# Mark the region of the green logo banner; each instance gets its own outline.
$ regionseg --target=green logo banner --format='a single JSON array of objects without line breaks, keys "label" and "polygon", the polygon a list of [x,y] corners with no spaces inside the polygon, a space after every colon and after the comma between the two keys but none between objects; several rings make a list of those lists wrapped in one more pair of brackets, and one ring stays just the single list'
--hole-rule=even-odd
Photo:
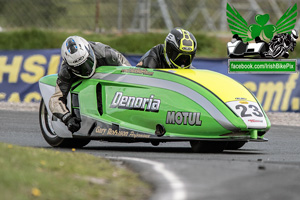
[{"label": "green logo banner", "polygon": [[[229,27],[233,35],[231,41],[227,43],[227,53],[229,58],[257,58],[266,59],[289,58],[291,52],[293,52],[296,46],[296,42],[299,36],[298,30],[295,29],[297,17],[297,5],[296,3],[288,8],[284,14],[277,20],[276,24],[270,24],[270,14],[257,14],[255,17],[255,24],[249,24],[233,6],[227,3],[226,14]],[[265,67],[263,71],[276,69],[276,71],[280,71],[280,69],[284,72],[289,69],[289,64],[279,63],[271,63],[264,63]],[[250,43],[248,42],[254,40],[255,42]],[[258,72],[262,70],[254,70]]]},{"label": "green logo banner", "polygon": [[264,40],[268,39],[271,40],[274,34],[287,33],[291,33],[292,29],[294,29],[296,23],[297,13],[297,3],[287,9],[286,11],[276,23],[275,25],[271,24],[267,24],[270,18],[269,14],[259,14],[255,16],[255,20],[256,24],[252,24],[248,25],[248,23],[236,9],[227,2],[227,21],[231,30],[232,34],[238,34],[242,39],[245,42],[253,40],[257,37],[261,35]]},{"label": "green logo banner", "polygon": [[256,59],[258,60],[250,59],[229,59],[228,62],[228,73],[280,73],[297,73],[297,60],[295,59],[273,60],[271,60],[261,59],[262,60]]}]

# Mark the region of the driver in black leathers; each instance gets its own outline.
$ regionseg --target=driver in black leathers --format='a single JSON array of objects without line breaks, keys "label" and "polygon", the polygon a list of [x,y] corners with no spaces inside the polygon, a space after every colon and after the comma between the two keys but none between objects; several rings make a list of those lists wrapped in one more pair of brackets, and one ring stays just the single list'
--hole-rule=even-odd
[{"label": "driver in black leathers", "polygon": [[67,96],[72,85],[76,81],[82,78],[90,78],[94,73],[96,68],[100,66],[106,65],[115,66],[131,66],[127,59],[120,53],[116,50],[107,45],[103,44],[99,42],[87,42],[84,38],[77,36],[71,36],[66,39],[62,45],[61,49],[61,53],[63,60],[58,76],[55,92],[50,99],[49,104],[50,109],[54,116],[60,119],[68,128],[72,133],[78,131],[80,128],[80,119],[72,115],[66,105],[67,101]]},{"label": "driver in black leathers", "polygon": [[[297,32],[294,28],[289,35],[289,33],[282,33],[275,35],[272,39],[269,44],[269,49],[273,50],[274,51],[277,45],[282,44],[284,42],[286,46],[288,46],[290,51],[293,52],[296,45],[296,41],[298,37],[298,30]],[[289,52],[288,54],[287,50],[283,56],[284,57],[289,57]]]},{"label": "driver in black leathers", "polygon": [[144,54],[136,66],[138,67],[151,68],[192,68],[192,62],[195,56],[197,49],[197,42],[193,34],[186,30],[179,28],[173,28],[167,36],[164,44],[157,45]]}]

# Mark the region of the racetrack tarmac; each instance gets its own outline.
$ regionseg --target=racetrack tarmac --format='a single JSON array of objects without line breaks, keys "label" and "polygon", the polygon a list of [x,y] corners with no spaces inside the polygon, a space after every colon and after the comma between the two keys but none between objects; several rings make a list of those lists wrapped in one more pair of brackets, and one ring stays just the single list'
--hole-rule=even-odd
[{"label": "racetrack tarmac", "polygon": [[[242,199],[249,200],[261,200],[268,199],[272,200],[295,199],[300,199],[300,134],[299,127],[276,126],[272,126],[271,130],[267,133],[266,137],[270,142],[258,143],[248,143],[241,149],[237,151],[225,151],[219,154],[202,154],[192,153],[188,143],[163,143],[156,147],[150,144],[138,143],[133,144],[119,143],[113,143],[93,141],[83,149],[77,149],[77,151],[91,154],[108,158],[112,160],[117,164],[124,164],[141,174],[142,178],[154,185],[155,191],[151,199],[164,199],[213,200],[217,199],[228,200],[238,200]],[[28,146],[40,148],[51,148],[45,141],[42,136],[40,131],[37,112],[21,112],[0,110],[0,142],[4,142],[24,146]],[[71,151],[68,149],[58,149],[64,151]]]}]

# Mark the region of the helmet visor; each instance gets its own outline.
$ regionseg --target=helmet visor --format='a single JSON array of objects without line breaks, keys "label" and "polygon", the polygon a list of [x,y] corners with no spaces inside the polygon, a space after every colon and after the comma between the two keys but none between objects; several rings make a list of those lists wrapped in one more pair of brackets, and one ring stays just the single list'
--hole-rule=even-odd
[{"label": "helmet visor", "polygon": [[194,57],[195,53],[195,51],[191,52],[183,52],[175,48],[173,44],[167,44],[166,47],[166,52],[169,59],[173,66],[174,66],[177,68],[188,68],[190,65]]},{"label": "helmet visor", "polygon": [[177,58],[173,59],[175,60],[171,59],[172,63],[176,65],[176,67],[185,68],[189,67],[192,61],[192,55],[188,54],[189,55],[185,54],[180,53]]},{"label": "helmet visor", "polygon": [[71,68],[73,69],[74,74],[82,78],[87,78],[91,77],[94,73],[96,65],[95,56],[93,51],[90,47],[89,51],[89,55],[84,63],[80,65]]}]

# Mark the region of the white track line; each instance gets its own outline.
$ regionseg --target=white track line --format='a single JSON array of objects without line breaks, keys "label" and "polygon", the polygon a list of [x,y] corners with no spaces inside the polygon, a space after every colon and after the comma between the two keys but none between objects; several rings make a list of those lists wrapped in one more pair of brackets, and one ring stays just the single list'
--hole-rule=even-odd
[{"label": "white track line", "polygon": [[105,158],[113,159],[117,159],[134,161],[143,163],[151,165],[155,171],[159,173],[168,181],[171,188],[172,188],[172,192],[173,198],[171,198],[169,199],[176,200],[185,200],[186,198],[186,193],[184,187],[184,185],[175,174],[166,169],[164,164],[159,162],[149,160],[140,158],[126,157],[107,157]]}]

